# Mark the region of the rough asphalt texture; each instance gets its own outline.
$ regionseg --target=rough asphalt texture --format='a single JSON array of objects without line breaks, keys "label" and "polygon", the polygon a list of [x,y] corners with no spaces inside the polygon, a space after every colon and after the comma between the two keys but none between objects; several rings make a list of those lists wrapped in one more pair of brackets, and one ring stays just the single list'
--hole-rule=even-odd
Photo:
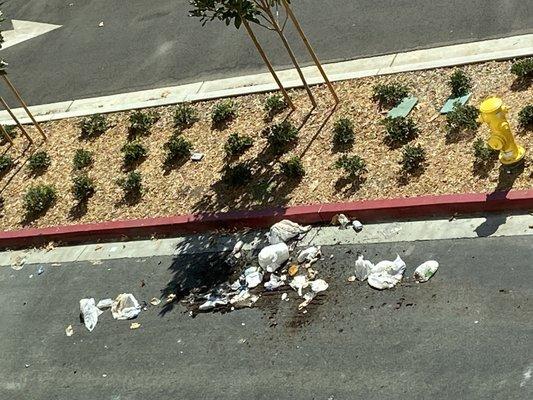
[{"label": "rough asphalt texture", "polygon": [[[186,399],[474,399],[531,399],[533,394],[533,382],[523,376],[533,365],[531,237],[511,237],[357,246],[333,246],[324,248],[325,258],[315,266],[331,286],[304,314],[298,312],[296,293],[289,289],[290,302],[280,302],[281,293],[263,296],[255,308],[226,313],[209,313],[190,317],[183,304],[173,303],[172,307],[150,307],[136,319],[143,327],[132,332],[129,321],[114,321],[108,311],[102,315],[94,331],[90,334],[79,321],[78,299],[86,296],[101,299],[129,291],[144,302],[172,290],[180,294],[211,277],[221,255],[209,254],[112,261],[96,265],[84,262],[58,266],[46,265],[43,275],[37,275],[38,264],[26,266],[20,271],[0,268],[0,372],[0,399],[132,400],[181,398]],[[358,250],[374,261],[401,254],[409,266],[405,276],[411,276],[416,265],[432,257],[440,261],[441,268],[432,280],[425,284],[403,283],[394,290],[380,292],[372,289],[365,283],[348,283]],[[75,336],[67,337],[63,331],[69,323],[74,326]]]},{"label": "rough asphalt texture", "polygon": [[[199,20],[187,17],[190,7],[187,0],[136,0],[120,1],[98,0],[9,0],[2,7],[8,21],[2,25],[4,30],[11,29],[10,19],[19,19],[63,25],[62,28],[1,51],[0,55],[11,64],[10,75],[31,105],[120,93],[260,72],[266,70],[244,31],[238,31],[215,21],[203,28]],[[435,2],[424,0],[328,0],[324,1],[294,1],[294,8],[313,45],[324,63],[423,48],[529,33],[533,32],[533,2],[521,0],[498,1],[494,0],[445,1]],[[258,29],[257,33],[276,66],[283,68],[289,66],[290,60],[271,33]],[[293,47],[303,64],[309,64],[310,58],[299,40],[289,31]],[[97,26],[103,21],[104,27]]]}]

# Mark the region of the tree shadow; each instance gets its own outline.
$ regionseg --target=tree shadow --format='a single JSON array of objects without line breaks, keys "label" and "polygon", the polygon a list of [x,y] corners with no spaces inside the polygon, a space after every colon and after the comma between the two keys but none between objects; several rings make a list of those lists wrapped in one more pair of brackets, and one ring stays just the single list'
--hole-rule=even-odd
[{"label": "tree shadow", "polygon": [[185,157],[180,157],[182,158],[171,160],[165,160],[163,163],[163,174],[164,176],[168,176],[171,172],[180,168],[184,165],[185,165],[189,158]]},{"label": "tree shadow", "polygon": [[334,142],[332,148],[332,152],[333,154],[340,153],[348,152],[353,148],[354,144],[354,142],[346,143],[342,143]]},{"label": "tree shadow", "polygon": [[19,223],[24,227],[26,227],[40,218],[46,215],[46,214],[50,209],[54,207],[58,200],[54,200],[46,209],[40,212],[25,212],[22,219]]},{"label": "tree shadow", "polygon": [[413,170],[409,171],[402,169],[401,170],[397,180],[399,186],[406,186],[410,181],[412,179],[418,178],[424,174],[426,167],[425,165],[420,165],[419,167]]},{"label": "tree shadow", "polygon": [[531,85],[533,81],[533,77],[517,77],[513,82],[510,87],[512,91],[519,92],[528,90]]},{"label": "tree shadow", "polygon": [[[256,257],[257,253],[256,247],[260,244],[266,244],[267,240],[262,231],[251,231],[232,234],[226,234],[218,232],[187,236],[181,238],[174,252],[175,256],[169,268],[173,276],[161,290],[161,298],[165,303],[160,312],[161,317],[172,311],[180,301],[191,304],[186,298],[190,295],[199,295],[208,293],[226,283],[231,283],[238,279],[246,264]],[[227,257],[239,239],[253,248],[243,252],[243,256],[239,259]],[[172,301],[167,301],[168,295],[176,295]]]},{"label": "tree shadow", "polygon": [[470,129],[464,130],[447,130],[445,134],[445,144],[453,144],[458,143],[462,141],[469,141],[473,140],[477,133],[476,130]]},{"label": "tree shadow", "polygon": [[341,192],[347,195],[352,195],[359,191],[361,187],[367,179],[365,176],[355,177],[347,177],[341,176],[343,177],[338,178],[334,186],[337,192]]},{"label": "tree shadow", "polygon": [[[303,150],[301,153],[300,157],[303,158],[309,149],[320,133],[321,133],[325,126],[331,118],[336,111],[338,106],[338,104],[334,104],[334,106],[329,110],[324,119],[318,128],[309,141],[307,145]],[[306,117],[305,122],[307,122],[307,121],[311,115],[314,108],[312,108]],[[301,125],[300,130],[302,126],[303,128],[303,125]]]},{"label": "tree shadow", "polygon": [[81,218],[87,213],[88,209],[88,203],[89,199],[85,199],[76,203],[69,211],[68,218],[73,221],[75,220],[79,220]]},{"label": "tree shadow", "polygon": [[142,200],[143,194],[144,194],[142,190],[141,191],[137,191],[125,193],[124,194],[120,200],[115,203],[116,208],[117,207],[128,206],[133,206],[137,204]]}]

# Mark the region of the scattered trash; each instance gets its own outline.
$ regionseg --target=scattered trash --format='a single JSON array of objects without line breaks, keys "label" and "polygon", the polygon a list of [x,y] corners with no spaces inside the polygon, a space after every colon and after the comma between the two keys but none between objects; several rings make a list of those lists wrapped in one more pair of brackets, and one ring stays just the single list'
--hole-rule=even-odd
[{"label": "scattered trash", "polygon": [[219,305],[227,305],[229,302],[228,298],[226,297],[217,296],[212,294],[209,294],[206,299],[206,302],[205,302],[199,306],[199,309],[203,311],[215,308]]},{"label": "scattered trash", "polygon": [[334,225],[340,225],[340,228],[345,230],[350,222],[350,220],[343,214],[336,214],[332,219],[331,224]]},{"label": "scattered trash", "polygon": [[415,270],[414,274],[414,278],[417,282],[421,283],[426,282],[434,275],[437,270],[439,266],[438,261],[431,260],[422,264]]},{"label": "scattered trash", "polygon": [[282,302],[283,301],[288,300],[288,295],[287,293],[283,293],[281,297]]},{"label": "scattered trash", "polygon": [[54,267],[59,267],[63,264],[59,263],[52,263],[51,266]]},{"label": "scattered trash", "polygon": [[308,232],[311,228],[311,226],[302,226],[289,220],[283,220],[271,226],[269,234],[267,234],[270,244],[276,244],[287,241],[296,237],[301,234]]},{"label": "scattered trash", "polygon": [[26,258],[19,255],[18,255],[13,258],[11,266],[12,269],[17,271],[22,269],[26,261]]},{"label": "scattered trash", "polygon": [[161,302],[161,300],[157,298],[156,299],[155,297],[150,300],[150,304],[153,306],[156,306],[160,304]]},{"label": "scattered trash", "polygon": [[102,21],[97,25],[100,27],[104,27],[104,22]]},{"label": "scattered trash", "polygon": [[241,344],[245,344],[247,340],[243,338],[239,340],[240,345]]},{"label": "scattered trash", "polygon": [[29,277],[30,279],[33,278],[33,274],[30,274]]},{"label": "scattered trash", "polygon": [[299,266],[297,264],[293,264],[289,267],[288,272],[289,276],[293,277],[297,275],[299,270]]},{"label": "scattered trash", "polygon": [[363,229],[363,225],[360,221],[356,220],[354,220],[353,222],[352,220],[352,225],[355,231],[357,232],[361,232]]},{"label": "scattered trash", "polygon": [[244,275],[247,286],[251,289],[256,287],[260,285],[262,282],[263,278],[263,274],[259,268],[255,267],[250,267],[245,270]]},{"label": "scattered trash", "polygon": [[315,270],[311,268],[308,268],[307,273],[308,278],[311,280],[316,279],[314,278],[318,275],[318,271]]},{"label": "scattered trash", "polygon": [[348,282],[355,282],[356,278],[356,276],[351,276],[347,278]]},{"label": "scattered trash", "polygon": [[329,285],[327,282],[321,279],[317,279],[317,280],[312,281],[310,285],[311,286],[311,290],[315,293],[319,293],[324,291],[328,289]]},{"label": "scattered trash", "polygon": [[133,322],[132,324],[131,322],[130,329],[133,330],[137,329],[141,327],[141,324],[136,322]]},{"label": "scattered trash", "polygon": [[112,299],[108,298],[107,299],[103,299],[98,302],[96,306],[98,309],[102,310],[107,309],[112,307],[114,301]]},{"label": "scattered trash", "polygon": [[380,290],[393,288],[396,284],[400,282],[403,276],[406,266],[399,254],[395,261],[382,261],[375,265],[372,270],[367,279],[370,286]]},{"label": "scattered trash", "polygon": [[284,263],[289,259],[289,247],[284,243],[283,242],[272,245],[266,247],[261,250],[258,256],[259,265],[268,272],[274,272]]},{"label": "scattered trash", "polygon": [[242,241],[238,241],[235,245],[233,250],[231,254],[237,259],[241,257],[241,251],[244,245],[244,242]]},{"label": "scattered trash", "polygon": [[30,364],[25,364],[25,368],[29,368]]},{"label": "scattered trash", "polygon": [[357,260],[355,264],[355,274],[356,278],[360,281],[362,281],[366,280],[368,276],[374,267],[374,265],[368,260],[364,260],[364,256],[363,255],[359,255]]},{"label": "scattered trash", "polygon": [[175,300],[177,295],[172,293],[167,296],[166,303],[169,303]]},{"label": "scattered trash", "polygon": [[98,321],[98,316],[103,312],[96,307],[94,298],[86,298],[80,300],[80,311],[85,325],[88,330],[92,332],[96,325]]},{"label": "scattered trash", "polygon": [[302,263],[306,262],[310,264],[314,263],[320,259],[321,255],[321,249],[322,248],[313,246],[301,251],[297,259],[298,263],[302,264]]},{"label": "scattered trash", "polygon": [[280,277],[274,274],[270,274],[270,280],[264,283],[264,286],[266,290],[271,291],[275,290],[285,285],[286,276],[284,274]]},{"label": "scattered trash", "polygon": [[131,294],[127,293],[123,293],[118,296],[113,303],[111,310],[113,318],[120,320],[125,320],[134,318],[141,312],[141,307],[135,297]]},{"label": "scattered trash", "polygon": [[91,261],[89,262],[93,265],[102,265],[102,261],[98,260],[93,260],[95,261]]},{"label": "scattered trash", "polygon": [[196,153],[192,153],[191,158],[192,161],[194,161],[198,162],[202,160],[204,156],[204,154],[203,153],[195,152]]},{"label": "scattered trash", "polygon": [[304,297],[304,301],[298,305],[298,310],[300,310],[308,306],[311,302],[316,296],[316,293],[314,292],[308,292],[302,297]]},{"label": "scattered trash", "polygon": [[70,325],[66,327],[65,332],[68,337],[72,336],[74,333],[74,331],[72,325]]},{"label": "scattered trash", "polygon": [[299,296],[302,297],[303,293],[303,289],[307,288],[309,286],[309,282],[307,276],[305,275],[298,275],[294,277],[294,278],[289,284],[293,289],[297,291]]},{"label": "scattered trash", "polygon": [[41,275],[44,271],[44,267],[42,266],[40,266],[37,272],[38,275]]}]

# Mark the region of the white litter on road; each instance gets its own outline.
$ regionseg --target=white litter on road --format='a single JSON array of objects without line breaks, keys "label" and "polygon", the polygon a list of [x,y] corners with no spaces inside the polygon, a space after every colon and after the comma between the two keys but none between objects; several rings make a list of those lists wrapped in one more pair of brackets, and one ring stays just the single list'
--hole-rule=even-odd
[{"label": "white litter on road", "polygon": [[364,259],[363,255],[359,255],[357,260],[355,264],[355,274],[356,278],[360,281],[362,281],[366,280],[368,276],[371,272],[374,267],[374,264],[368,260]]},{"label": "white litter on road", "polygon": [[96,306],[98,308],[101,310],[107,309],[112,307],[114,301],[112,299],[108,298],[107,299],[103,299],[98,302]]},{"label": "white litter on road", "polygon": [[121,320],[125,320],[135,318],[141,311],[141,307],[135,297],[131,294],[127,293],[123,293],[118,296],[113,303],[111,310],[114,319]]},{"label": "white litter on road", "polygon": [[395,261],[382,261],[375,265],[368,277],[368,282],[371,287],[381,290],[393,288],[395,286],[401,281],[406,265],[398,254],[398,256]]},{"label": "white litter on road", "polygon": [[414,274],[414,278],[417,282],[421,283],[426,282],[435,274],[439,267],[439,262],[431,260],[422,264],[415,270]]},{"label": "white litter on road", "polygon": [[297,261],[301,264],[305,262],[311,264],[315,263],[319,259],[321,258],[321,249],[322,248],[313,246],[301,251],[298,256]]},{"label": "white litter on road", "polygon": [[80,300],[80,311],[82,315],[84,324],[89,331],[92,332],[96,325],[98,321],[98,316],[103,312],[96,307],[95,300],[94,298],[86,298]]},{"label": "white litter on road", "polygon": [[277,244],[282,242],[286,242],[296,237],[301,234],[308,232],[311,228],[311,226],[302,226],[289,220],[282,220],[271,227],[269,232],[267,235],[270,244]]},{"label": "white litter on road", "polygon": [[288,246],[284,243],[280,243],[272,245],[266,247],[261,250],[258,256],[258,261],[260,266],[268,272],[275,272],[283,264],[289,259],[289,250]]}]

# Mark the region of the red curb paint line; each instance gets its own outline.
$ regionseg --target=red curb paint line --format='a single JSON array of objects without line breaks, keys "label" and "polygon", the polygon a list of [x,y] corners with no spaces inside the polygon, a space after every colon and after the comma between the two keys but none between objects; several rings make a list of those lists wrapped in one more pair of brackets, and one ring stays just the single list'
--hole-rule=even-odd
[{"label": "red curb paint line", "polygon": [[52,241],[65,243],[106,241],[115,239],[148,237],[152,235],[174,235],[180,233],[189,233],[213,230],[243,228],[265,228],[282,219],[289,219],[302,224],[329,223],[335,214],[343,213],[350,217],[359,219],[364,223],[394,219],[398,220],[460,214],[501,211],[526,210],[533,209],[533,190],[498,192],[490,194],[461,194],[417,197],[383,200],[370,200],[347,203],[304,205],[298,206],[246,211],[233,211],[225,213],[209,213],[119,221],[109,221],[98,223],[41,228],[33,228],[0,232],[0,248],[37,246]]}]

